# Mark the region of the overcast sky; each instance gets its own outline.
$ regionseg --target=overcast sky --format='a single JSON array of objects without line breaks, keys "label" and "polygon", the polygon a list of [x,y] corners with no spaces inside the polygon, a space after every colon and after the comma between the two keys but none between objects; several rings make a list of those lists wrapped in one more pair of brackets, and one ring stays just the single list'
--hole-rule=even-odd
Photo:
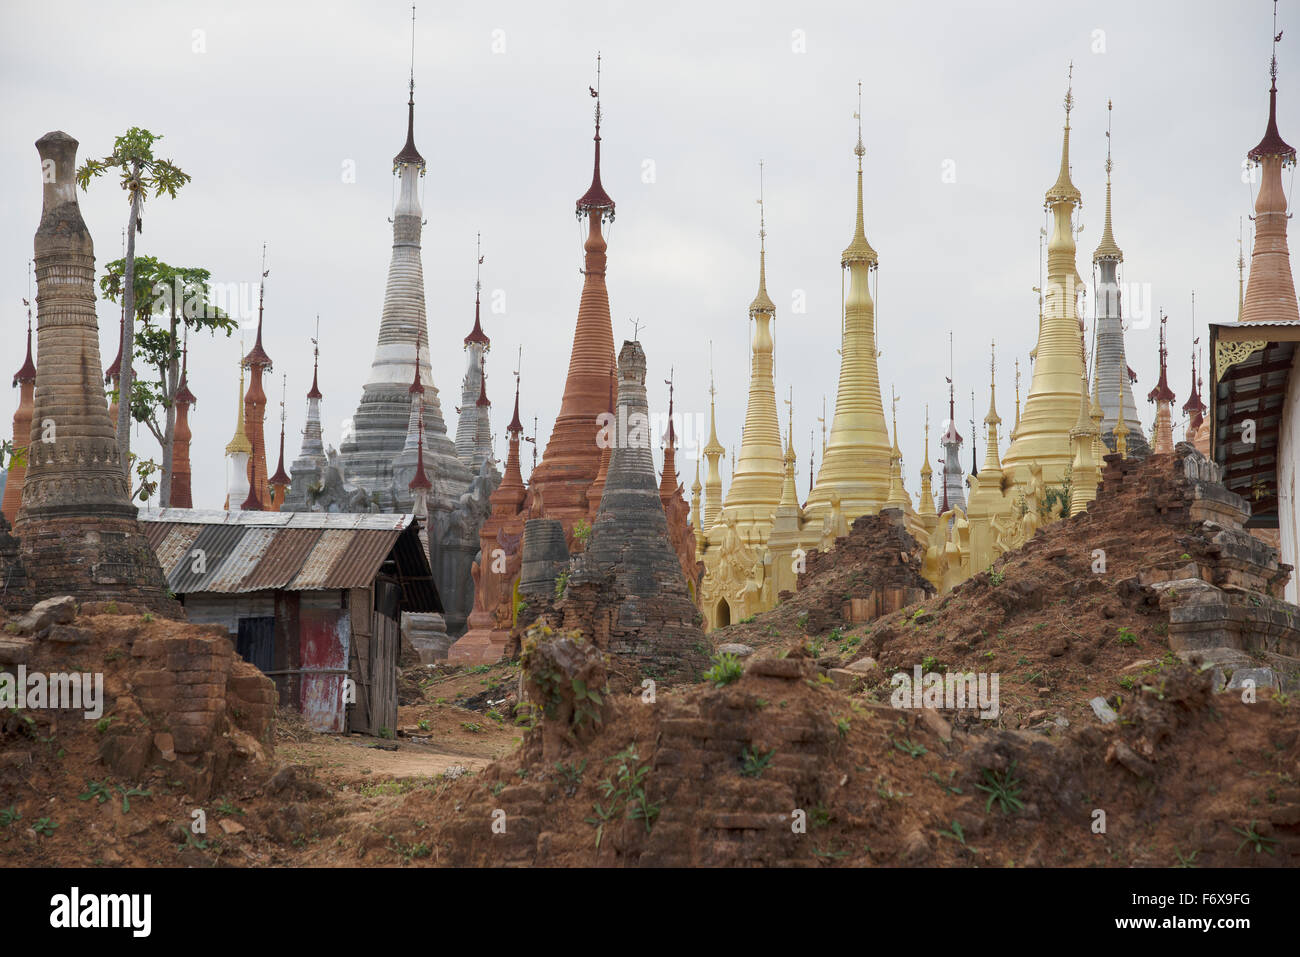
[{"label": "overcast sky", "polygon": [[[423,258],[435,381],[452,431],[473,311],[475,232],[483,233],[484,326],[494,345],[487,363],[499,457],[504,458],[517,348],[523,346],[521,416],[546,439],[558,409],[581,286],[582,237],[573,206],[590,182],[596,50],[603,52],[603,182],[618,207],[609,247],[608,285],[617,344],[641,321],[652,407],[664,407],[671,366],[687,442],[707,419],[710,339],[718,394],[718,436],[738,449],[748,384],[748,307],[758,283],[758,161],[766,162],[768,286],[775,305],[777,393],[793,388],[800,496],[806,495],[809,441],[825,396],[830,420],[838,373],[841,251],[853,236],[857,81],[863,80],[867,236],[880,255],[877,313],[883,392],[896,383],[906,486],[916,496],[926,402],[930,404],[932,460],[945,411],[949,330],[955,337],[958,419],[968,441],[972,388],[981,419],[988,404],[989,340],[997,338],[999,412],[1011,422],[1013,361],[1019,356],[1027,392],[1036,325],[1042,195],[1058,174],[1067,64],[1074,60],[1073,180],[1084,196],[1078,271],[1087,278],[1103,221],[1106,99],[1114,98],[1114,232],[1125,254],[1126,304],[1170,313],[1171,383],[1180,404],[1187,398],[1193,288],[1197,325],[1236,318],[1238,222],[1254,205],[1241,162],[1265,130],[1272,4],[1251,2],[930,3],[418,3],[415,43],[416,144],[427,161]],[[0,11],[0,337],[5,381],[21,363],[27,274],[41,198],[36,138],[58,128],[80,140],[79,160],[108,153],[114,136],[135,125],[165,136],[159,149],[194,177],[175,199],[149,199],[137,252],[212,271],[214,282],[257,284],[262,242],[269,244],[265,346],[274,361],[267,428],[273,467],[281,376],[288,373],[287,460],[297,455],[311,375],[310,336],[319,313],[326,442],[338,445],[342,421],[354,412],[375,344],[391,247],[392,159],[404,143],[411,34],[409,2],[6,3]],[[234,430],[239,340],[219,338],[191,350],[193,499],[197,507],[220,507],[224,494],[223,449]],[[1281,4],[1279,125],[1284,138],[1300,143],[1300,3]],[[113,175],[79,195],[100,266],[118,256],[128,204]],[[1144,421],[1157,362],[1156,321],[1126,337]],[[104,364],[116,353],[117,310],[98,302]],[[689,451],[677,459],[688,494],[695,463]],[[140,429],[135,447],[157,455],[154,440]]]}]

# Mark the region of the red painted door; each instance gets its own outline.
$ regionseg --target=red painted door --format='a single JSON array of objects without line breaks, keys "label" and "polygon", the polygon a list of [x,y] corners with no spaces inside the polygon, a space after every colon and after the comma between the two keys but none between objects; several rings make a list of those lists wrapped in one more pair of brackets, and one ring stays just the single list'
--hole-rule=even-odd
[{"label": "red painted door", "polygon": [[342,733],[345,728],[344,681],[347,676],[348,651],[350,638],[350,615],[347,609],[316,609],[302,608],[300,612],[300,667],[302,671],[300,709],[312,729],[317,731]]}]

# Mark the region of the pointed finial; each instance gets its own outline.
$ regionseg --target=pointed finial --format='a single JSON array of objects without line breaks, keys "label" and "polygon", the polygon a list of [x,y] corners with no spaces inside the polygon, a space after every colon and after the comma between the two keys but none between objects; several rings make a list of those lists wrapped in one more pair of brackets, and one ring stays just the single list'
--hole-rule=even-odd
[{"label": "pointed finial", "polygon": [[416,8],[414,4],[412,6],[412,22],[411,45],[410,70],[409,90],[410,94],[409,105],[413,105],[414,75],[415,33],[415,22]]},{"label": "pointed finial", "polygon": [[764,313],[770,316],[775,314],[775,307],[766,290],[765,264],[765,242],[766,232],[765,228],[764,161],[760,160],[760,195],[758,202],[760,209],[760,275],[758,291],[748,310],[751,316],[757,313]]},{"label": "pointed finial", "polygon": [[1110,184],[1110,175],[1112,170],[1111,147],[1111,117],[1113,109],[1113,101],[1108,97],[1107,107],[1108,111],[1108,124],[1106,133],[1107,141],[1107,157],[1105,167],[1107,175],[1107,183]]},{"label": "pointed finial", "polygon": [[643,327],[643,325],[638,318],[630,318],[628,321],[632,323],[634,330],[634,335],[633,337],[634,341],[639,341],[639,329]]},{"label": "pointed finial", "polygon": [[1073,63],[1070,59],[1068,69],[1067,92],[1064,100],[1064,104],[1066,115],[1066,126],[1069,127],[1069,115],[1072,110],[1073,105],[1072,86],[1072,77]]},{"label": "pointed finial", "polygon": [[478,294],[481,290],[481,267],[484,261],[484,257],[481,252],[481,232],[476,232],[476,303],[478,300]]},{"label": "pointed finial", "polygon": [[1276,50],[1278,42],[1280,42],[1282,35],[1277,29],[1277,0],[1274,0],[1273,15],[1273,32],[1272,53],[1270,65],[1270,75],[1272,83],[1272,89],[1276,92],[1277,63]]},{"label": "pointed finial", "polygon": [[858,110],[853,114],[858,124],[858,139],[854,151],[859,163],[859,170],[861,170],[862,164],[862,160],[865,154],[865,149],[862,136],[862,81],[858,80]]}]

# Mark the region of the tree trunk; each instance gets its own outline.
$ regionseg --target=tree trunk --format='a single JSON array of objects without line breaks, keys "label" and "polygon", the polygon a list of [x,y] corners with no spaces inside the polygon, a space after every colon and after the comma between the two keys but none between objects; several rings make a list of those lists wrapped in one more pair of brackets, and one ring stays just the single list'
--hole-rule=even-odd
[{"label": "tree trunk", "polygon": [[[130,458],[132,409],[134,324],[135,313],[134,286],[135,239],[140,207],[140,193],[133,192],[127,231],[127,246],[125,262],[124,291],[125,316],[122,329],[118,419],[116,436],[118,448],[124,473],[129,483],[131,478],[131,467]],[[138,179],[140,171],[138,164],[133,170],[134,177]]]},{"label": "tree trunk", "polygon": [[[164,438],[162,452],[162,473],[159,491],[160,508],[167,508],[170,504],[171,478],[173,465],[174,432],[176,419],[175,398],[178,388],[178,362],[173,353],[168,364],[164,380],[165,422]],[[169,340],[173,349],[177,341],[178,320],[177,315],[176,296],[179,289],[179,280],[175,280],[171,298],[170,335]]]}]

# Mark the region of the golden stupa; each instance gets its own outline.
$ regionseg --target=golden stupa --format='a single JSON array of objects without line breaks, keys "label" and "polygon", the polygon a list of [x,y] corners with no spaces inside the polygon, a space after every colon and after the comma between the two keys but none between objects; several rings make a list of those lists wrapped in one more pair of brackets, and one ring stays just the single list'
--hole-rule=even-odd
[{"label": "golden stupa", "polygon": [[1044,483],[1055,486],[1065,481],[1074,459],[1069,436],[1079,417],[1080,403],[1088,400],[1083,363],[1083,340],[1078,298],[1084,287],[1077,270],[1073,215],[1082,205],[1081,195],[1070,179],[1070,115],[1073,105],[1072,88],[1065,96],[1065,121],[1059,177],[1045,195],[1045,206],[1052,215],[1052,231],[1048,244],[1047,281],[1030,388],[1013,440],[1002,458],[1003,472],[1021,488],[1029,483],[1028,469],[1035,461],[1042,469]]},{"label": "golden stupa", "polygon": [[849,288],[843,312],[840,372],[830,438],[825,444],[817,480],[805,507],[808,519],[821,519],[832,509],[831,496],[838,495],[842,509],[849,522],[860,515],[877,513],[890,497],[893,451],[884,416],[877,362],[875,307],[869,288],[870,275],[878,268],[878,255],[865,237],[863,195],[863,158],[866,152],[862,142],[860,92],[859,88],[858,140],[854,150],[857,157],[857,205],[855,233],[841,257],[841,268],[849,271]]}]

